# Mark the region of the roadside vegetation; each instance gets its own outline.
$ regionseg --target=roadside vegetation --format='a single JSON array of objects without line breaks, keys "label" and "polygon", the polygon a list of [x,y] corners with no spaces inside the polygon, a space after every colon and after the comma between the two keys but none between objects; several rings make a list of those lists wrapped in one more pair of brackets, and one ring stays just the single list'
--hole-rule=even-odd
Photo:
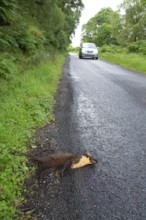
[{"label": "roadside vegetation", "polygon": [[64,62],[64,55],[57,55],[54,61],[49,61],[41,62],[39,65],[27,70],[22,74],[18,74],[10,81],[6,81],[1,80],[0,85],[1,90],[0,107],[1,105],[0,114],[0,138],[1,142],[0,155],[0,168],[1,172],[0,177],[0,189],[1,199],[0,203],[1,219],[12,219],[15,212],[15,207],[12,205],[18,205],[21,200],[21,192],[23,184],[24,178],[26,178],[28,174],[28,170],[26,164],[25,165],[26,160],[24,157],[16,156],[11,153],[14,151],[26,152],[28,143],[36,128],[44,125],[47,121],[54,120],[53,112],[53,108],[55,103],[54,95],[55,96],[62,69],[62,66]]},{"label": "roadside vegetation", "polygon": [[92,42],[96,44],[99,49],[99,57],[104,59],[115,63],[133,70],[144,72],[146,73],[146,0],[123,0],[123,3],[120,5],[118,10],[114,11],[110,8],[103,8],[82,27],[82,42]]},{"label": "roadside vegetation", "polygon": [[103,47],[99,48],[99,56],[100,58],[111,62],[135,71],[146,73],[146,55],[142,53],[140,53],[130,52],[128,48],[123,48],[113,45],[107,46],[109,45],[104,45]]},{"label": "roadside vegetation", "polygon": [[0,3],[0,107],[0,194],[0,219],[11,220],[17,218],[16,208],[23,199],[22,194],[22,189],[25,178],[30,174],[26,164],[26,158],[19,156],[15,156],[11,153],[14,151],[26,152],[31,138],[36,129],[42,126],[48,122],[54,120],[53,110],[55,102],[55,97],[62,70],[66,55],[66,49],[70,41],[70,37],[77,25],[83,5],[81,0],[74,1],[66,0],[31,0],[22,1],[20,0],[8,0],[10,1],[1,0]]}]

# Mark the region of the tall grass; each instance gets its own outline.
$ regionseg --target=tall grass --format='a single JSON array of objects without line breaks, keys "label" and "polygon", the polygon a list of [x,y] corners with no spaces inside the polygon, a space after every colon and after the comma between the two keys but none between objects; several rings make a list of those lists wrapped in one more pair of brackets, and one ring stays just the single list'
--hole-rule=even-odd
[{"label": "tall grass", "polygon": [[31,137],[35,129],[43,125],[50,120],[54,119],[53,110],[54,105],[55,101],[54,99],[61,74],[62,66],[64,62],[64,55],[60,55],[53,61],[49,61],[43,62],[37,66],[26,70],[25,72],[17,74],[15,76],[11,81],[1,80],[0,83],[0,142],[0,219],[4,219],[9,220],[16,219],[15,212],[17,202],[18,203],[22,200],[21,191],[24,180],[28,174],[28,169],[26,165],[26,160],[24,157],[14,156],[10,153],[13,151],[26,151],[29,138]]},{"label": "tall grass", "polygon": [[141,72],[146,73],[146,56],[144,55],[133,53],[134,54],[130,53],[127,53],[129,54],[125,53],[121,52],[121,53],[108,52],[102,53],[102,52],[98,55],[102,58],[106,60],[114,63],[124,67],[128,68],[132,70]]}]

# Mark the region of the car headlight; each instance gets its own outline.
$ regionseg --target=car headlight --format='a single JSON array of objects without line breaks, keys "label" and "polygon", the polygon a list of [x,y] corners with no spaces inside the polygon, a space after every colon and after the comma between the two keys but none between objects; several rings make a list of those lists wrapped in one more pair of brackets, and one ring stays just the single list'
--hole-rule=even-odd
[{"label": "car headlight", "polygon": [[98,50],[96,48],[94,51],[95,54],[98,54]]},{"label": "car headlight", "polygon": [[86,52],[86,49],[83,48],[82,51],[83,53]]}]

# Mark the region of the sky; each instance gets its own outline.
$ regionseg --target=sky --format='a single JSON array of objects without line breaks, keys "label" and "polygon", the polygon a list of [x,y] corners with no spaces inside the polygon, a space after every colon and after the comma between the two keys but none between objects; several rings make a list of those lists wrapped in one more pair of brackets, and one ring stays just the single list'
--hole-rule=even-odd
[{"label": "sky", "polygon": [[99,12],[102,8],[109,7],[113,9],[114,10],[116,10],[118,7],[123,1],[124,0],[82,0],[83,4],[84,4],[84,8],[81,15],[79,24],[76,30],[75,31],[75,35],[72,39],[72,45],[75,47],[80,45],[81,35],[81,33],[82,25],[87,23],[89,19]]}]

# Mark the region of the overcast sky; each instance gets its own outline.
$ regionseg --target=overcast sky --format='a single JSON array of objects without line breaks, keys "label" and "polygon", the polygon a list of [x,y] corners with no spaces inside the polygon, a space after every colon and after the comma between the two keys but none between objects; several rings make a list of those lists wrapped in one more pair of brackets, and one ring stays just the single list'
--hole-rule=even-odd
[{"label": "overcast sky", "polygon": [[78,46],[80,45],[81,33],[81,29],[83,24],[88,23],[86,22],[103,8],[107,7],[111,7],[114,10],[116,10],[118,6],[119,5],[124,1],[122,0],[82,0],[83,4],[84,4],[84,8],[82,12],[81,19],[80,17],[80,22],[75,32],[75,35],[72,40],[72,45],[74,46]]}]

